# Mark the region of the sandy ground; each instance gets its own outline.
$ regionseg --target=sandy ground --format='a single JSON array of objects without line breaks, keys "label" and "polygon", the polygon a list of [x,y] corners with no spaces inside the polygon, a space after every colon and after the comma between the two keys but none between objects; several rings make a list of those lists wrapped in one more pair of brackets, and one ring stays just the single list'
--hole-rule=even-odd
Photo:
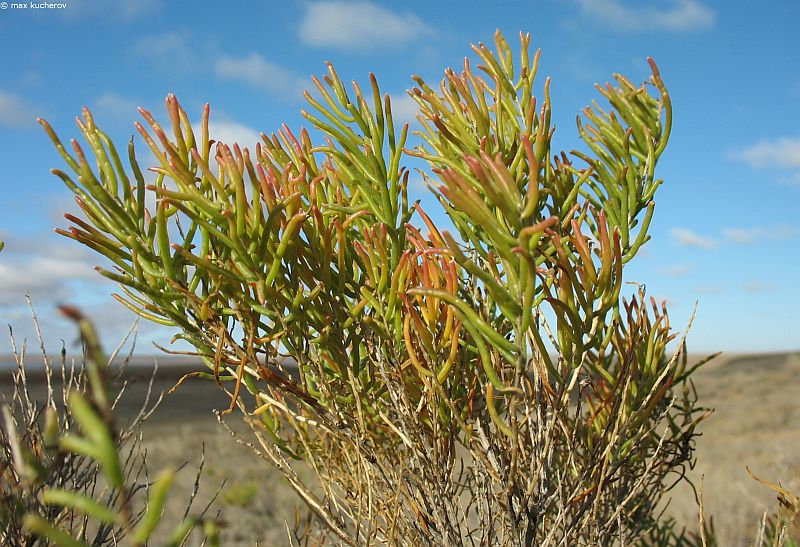
[{"label": "sandy ground", "polygon": [[[697,442],[698,463],[690,475],[697,480],[704,476],[704,505],[707,520],[712,517],[721,545],[747,545],[753,542],[763,510],[775,508],[773,492],[748,477],[745,466],[761,477],[800,490],[800,353],[788,354],[740,355],[720,358],[699,371],[696,381],[701,403],[717,410],[702,426],[703,435]],[[205,450],[205,466],[202,473],[199,493],[191,512],[201,510],[226,480],[210,512],[225,521],[222,545],[246,545],[279,546],[288,544],[283,521],[293,522],[296,501],[292,491],[272,469],[248,448],[235,443],[229,432],[218,423],[213,410],[227,408],[227,397],[210,381],[192,379],[173,394],[168,395],[143,428],[144,445],[151,470],[188,463],[178,476],[164,528],[180,519],[194,482],[201,455]],[[128,372],[128,388],[117,410],[122,422],[138,411],[145,394],[149,375],[145,367]],[[668,511],[691,528],[696,528],[697,508],[690,488],[677,487]],[[186,366],[173,363],[162,366],[155,383],[155,391],[167,391],[186,370]],[[235,429],[247,435],[239,414],[234,413],[225,420]],[[9,380],[5,377],[0,385],[6,390]]]},{"label": "sandy ground", "polygon": [[[227,429],[219,423],[215,411],[226,410],[229,404],[228,396],[211,381],[192,379],[172,394],[166,395],[156,412],[143,426],[143,444],[147,451],[147,460],[155,466],[176,466],[189,462],[179,475],[173,495],[173,505],[167,519],[177,522],[185,507],[183,501],[189,498],[203,453],[205,457],[200,483],[200,489],[192,511],[196,513],[203,509],[216,494],[216,498],[206,516],[217,516],[222,522],[222,546],[280,546],[288,544],[285,525],[286,519],[292,525],[298,503],[294,493],[279,474],[275,471],[250,448],[238,443]],[[224,418],[226,424],[243,439],[250,440],[253,436],[242,420],[242,413],[237,410]],[[168,380],[162,384],[168,389],[175,383]]]},{"label": "sandy ground", "polygon": [[[704,435],[697,440],[698,465],[690,474],[699,485],[699,477],[704,477],[704,503],[706,518],[712,517],[721,545],[750,545],[756,537],[758,525],[765,508],[773,510],[777,507],[774,493],[747,475],[746,466],[757,476],[774,483],[779,482],[793,492],[800,492],[800,352],[785,354],[741,355],[719,358],[697,372],[696,383],[700,402],[715,409],[715,413],[699,428]],[[672,513],[689,525],[697,522],[696,509],[693,505],[693,496],[688,488],[676,488]]]}]

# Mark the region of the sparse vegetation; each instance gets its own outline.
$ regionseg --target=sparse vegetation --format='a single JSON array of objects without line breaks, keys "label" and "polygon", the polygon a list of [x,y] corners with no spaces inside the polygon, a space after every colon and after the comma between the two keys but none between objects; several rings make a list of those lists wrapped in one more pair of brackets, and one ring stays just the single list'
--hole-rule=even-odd
[{"label": "sparse vegetation", "polygon": [[232,483],[221,495],[221,501],[223,504],[243,507],[249,506],[255,498],[258,492],[258,485],[254,482],[241,481]]},{"label": "sparse vegetation", "polygon": [[[9,546],[56,545],[69,547],[115,545],[123,541],[131,545],[145,545],[160,521],[166,497],[176,473],[165,469],[154,481],[149,477],[144,454],[140,449],[139,429],[153,408],[149,408],[149,391],[139,415],[123,428],[117,428],[114,410],[125,388],[119,389],[119,377],[130,359],[130,353],[113,377],[109,366],[117,354],[106,360],[92,325],[75,308],[63,307],[63,311],[78,323],[87,358],[76,366],[74,359],[68,362],[65,348],[61,353],[58,369],[54,370],[52,359],[41,345],[47,396],[44,402],[33,399],[29,391],[25,343],[18,354],[12,334],[12,345],[17,363],[10,399],[3,394],[3,425],[0,432],[0,543]],[[184,519],[175,529],[172,544],[181,545],[199,523],[214,524],[201,516]],[[208,540],[217,534],[212,526],[204,530]]]}]

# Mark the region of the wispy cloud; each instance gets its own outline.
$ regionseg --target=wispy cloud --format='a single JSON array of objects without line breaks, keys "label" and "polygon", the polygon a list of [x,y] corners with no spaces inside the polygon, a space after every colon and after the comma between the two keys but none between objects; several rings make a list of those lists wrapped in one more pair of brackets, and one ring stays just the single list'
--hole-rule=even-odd
[{"label": "wispy cloud", "polygon": [[45,79],[43,75],[38,71],[36,69],[30,68],[23,73],[19,80],[21,84],[27,87],[36,87],[41,85],[45,83]]},{"label": "wispy cloud", "polygon": [[684,228],[672,228],[671,233],[674,240],[681,246],[709,249],[716,247],[717,243],[713,238],[704,237],[697,234],[691,230]]},{"label": "wispy cloud", "polygon": [[725,289],[721,285],[715,284],[705,284],[703,285],[699,285],[695,287],[695,292],[699,294],[707,294],[705,295],[725,293]]},{"label": "wispy cloud", "polygon": [[621,31],[651,31],[655,30],[678,31],[690,31],[707,29],[713,27],[717,16],[714,11],[697,0],[672,0],[668,5],[663,7],[643,6],[639,3],[619,0],[577,0],[581,13],[584,17],[603,24],[608,27]]},{"label": "wispy cloud", "polygon": [[[104,286],[105,294],[99,295],[93,303],[83,302],[77,303],[85,315],[93,320],[98,329],[106,348],[111,349],[117,347],[131,326],[136,322],[138,336],[137,353],[154,353],[154,348],[148,343],[151,339],[166,346],[174,331],[142,319],[138,320],[134,313],[112,299],[109,288]],[[73,322],[62,316],[56,308],[56,303],[32,296],[31,300],[37,314],[39,326],[46,349],[51,355],[59,351],[63,344],[67,352],[67,357],[79,359],[81,354],[81,345],[77,330]],[[33,324],[30,310],[26,306],[24,295],[20,295],[18,307],[2,309],[3,322],[11,326],[18,351],[24,341],[28,342],[27,358],[29,363],[40,363],[36,331]],[[10,354],[8,335],[0,340],[0,354]],[[133,342],[129,338],[128,345]]]},{"label": "wispy cloud", "polygon": [[304,43],[314,46],[354,49],[380,45],[384,47],[398,47],[432,33],[432,29],[416,15],[409,12],[399,13],[366,1],[322,1],[308,4],[299,29],[299,36]]},{"label": "wispy cloud", "polygon": [[404,92],[400,94],[390,94],[392,114],[396,127],[400,126],[405,123],[412,125],[416,123],[416,116],[419,111],[419,106],[413,98]]},{"label": "wispy cloud", "polygon": [[140,117],[136,109],[141,105],[141,101],[111,92],[98,96],[91,104],[91,108],[94,118],[101,127],[105,124],[126,124],[131,125]]},{"label": "wispy cloud", "polygon": [[22,304],[25,291],[29,291],[32,297],[40,301],[54,302],[63,301],[73,295],[73,282],[81,280],[89,280],[96,281],[99,276],[92,267],[99,261],[89,253],[78,250],[67,244],[42,246],[40,243],[34,252],[28,252],[31,242],[26,243],[23,238],[16,237],[7,242],[7,247],[0,265],[0,306],[13,306]]},{"label": "wispy cloud", "polygon": [[306,80],[288,69],[267,60],[258,53],[253,52],[244,57],[221,56],[215,63],[214,72],[218,77],[241,81],[255,88],[267,91],[274,94],[282,95],[289,99],[296,99],[302,96],[302,92],[306,86]]},{"label": "wispy cloud", "polygon": [[[230,119],[224,115],[217,114],[213,114],[209,122],[209,135],[211,139],[232,146],[235,142],[242,148],[246,147],[253,151],[256,143],[261,142],[260,132],[255,129]],[[201,127],[199,122],[192,124],[193,131],[197,135],[201,135]]]},{"label": "wispy cloud", "polygon": [[732,159],[744,162],[754,168],[760,169],[764,168],[782,170],[788,173],[793,180],[800,180],[800,137],[785,137],[769,140],[762,140],[748,147],[733,152],[729,155]]},{"label": "wispy cloud", "polygon": [[74,18],[101,17],[119,21],[129,21],[160,12],[162,8],[162,0],[70,0],[64,14],[69,17]]},{"label": "wispy cloud", "polygon": [[37,116],[36,108],[26,100],[12,93],[0,90],[0,126],[15,128],[33,128],[36,124],[35,120]]},{"label": "wispy cloud", "polygon": [[[112,347],[119,342],[136,318],[134,314],[113,300],[110,296],[117,286],[96,272],[93,267],[98,264],[108,267],[107,260],[77,243],[60,236],[36,232],[27,235],[13,234],[13,238],[3,234],[6,244],[0,263],[0,314],[3,324],[11,325],[18,345],[26,338],[30,344],[36,339],[25,297],[27,291],[37,311],[43,335],[48,348],[53,352],[65,339],[68,350],[77,333],[74,324],[59,315],[55,306],[64,303],[79,305],[87,315],[94,320],[107,344]],[[155,337],[165,343],[174,332],[144,320],[140,323],[140,334],[146,334],[148,339]],[[63,210],[66,202],[60,197],[53,200],[51,209]],[[0,341],[0,354],[9,352],[6,338]],[[64,220],[60,219],[57,224],[64,227]]]},{"label": "wispy cloud", "polygon": [[408,186],[410,198],[417,199],[421,198],[421,197],[430,195],[430,191],[426,184],[425,178],[419,172],[412,172],[409,176]]},{"label": "wispy cloud", "polygon": [[195,64],[195,49],[192,44],[192,37],[190,32],[184,29],[180,29],[159,34],[145,36],[136,41],[133,47],[133,53],[154,63],[171,69],[185,72],[193,68]]},{"label": "wispy cloud", "polygon": [[662,305],[668,308],[674,308],[680,304],[681,300],[673,297],[661,294],[652,295],[654,299],[661,308]]},{"label": "wispy cloud", "polygon": [[763,241],[778,241],[790,239],[794,237],[800,236],[800,228],[785,225],[769,228],[758,227],[752,228],[724,228],[723,235],[729,242],[739,245],[754,245]]},{"label": "wispy cloud", "polygon": [[661,268],[659,271],[660,274],[670,277],[680,277],[685,275],[689,273],[693,266],[690,264],[677,264],[665,268]]},{"label": "wispy cloud", "polygon": [[743,287],[745,291],[753,293],[758,293],[770,291],[776,289],[776,285],[759,281],[752,281],[747,283]]},{"label": "wispy cloud", "polygon": [[[236,121],[223,114],[212,112],[209,122],[209,134],[210,138],[219,143],[223,143],[231,147],[237,143],[241,149],[248,148],[253,156],[256,144],[262,142],[259,131],[251,127]],[[200,135],[202,130],[200,121],[199,120],[192,124],[192,129],[196,136]],[[216,170],[219,166],[215,159],[211,159],[212,169]],[[212,146],[212,156],[216,155],[216,146]],[[250,189],[248,185],[245,189],[249,196]]]}]

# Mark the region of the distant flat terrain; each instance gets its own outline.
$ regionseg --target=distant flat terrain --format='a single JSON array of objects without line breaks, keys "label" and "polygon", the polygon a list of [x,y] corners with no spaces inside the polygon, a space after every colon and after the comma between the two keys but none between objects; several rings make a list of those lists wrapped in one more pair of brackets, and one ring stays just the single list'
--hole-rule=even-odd
[{"label": "distant flat terrain", "polygon": [[[749,545],[754,541],[760,519],[765,509],[772,511],[777,507],[775,493],[748,476],[746,466],[758,477],[781,485],[800,494],[800,351],[790,353],[742,354],[719,357],[698,371],[695,382],[701,404],[715,409],[715,413],[700,426],[703,436],[697,439],[698,466],[689,474],[699,483],[699,477],[704,476],[704,502],[706,518],[712,517],[722,545]],[[674,514],[688,524],[697,522],[696,511],[692,506],[693,497],[687,487],[675,490]]]}]

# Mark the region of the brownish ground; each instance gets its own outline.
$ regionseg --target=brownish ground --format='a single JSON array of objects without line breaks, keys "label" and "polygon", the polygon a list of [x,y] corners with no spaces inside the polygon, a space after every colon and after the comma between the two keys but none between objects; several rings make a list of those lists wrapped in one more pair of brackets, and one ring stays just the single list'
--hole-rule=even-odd
[{"label": "brownish ground", "polygon": [[[696,383],[700,400],[704,405],[714,408],[716,412],[700,427],[704,435],[697,440],[698,463],[691,475],[699,485],[699,477],[704,476],[704,503],[706,518],[712,517],[721,545],[751,545],[756,537],[759,523],[765,509],[775,510],[775,493],[747,476],[747,466],[759,477],[775,483],[779,482],[794,492],[800,492],[800,352],[789,353],[729,356],[713,361],[697,373]],[[697,513],[689,487],[674,491],[672,514],[691,525],[697,522]]]},{"label": "brownish ground", "polygon": [[[698,463],[691,476],[696,479],[704,475],[704,501],[706,518],[712,518],[722,545],[747,545],[753,542],[763,510],[775,508],[774,495],[747,475],[745,465],[760,477],[800,490],[800,353],[786,354],[742,355],[719,358],[697,373],[696,382],[701,402],[717,411],[702,427],[703,436],[697,440]],[[248,448],[235,443],[228,431],[218,424],[213,410],[227,407],[227,399],[212,382],[192,379],[173,395],[168,395],[144,427],[143,433],[149,467],[154,470],[166,466],[188,465],[179,475],[167,521],[177,522],[183,513],[182,501],[188,498],[204,446],[206,463],[201,478],[201,489],[192,511],[199,511],[217,490],[223,479],[228,479],[211,511],[228,523],[223,532],[222,545],[248,545],[275,546],[288,545],[283,519],[293,520],[295,500],[291,491],[274,471]],[[695,529],[697,510],[690,488],[675,488],[669,511],[683,523]],[[147,383],[144,371],[128,374],[129,384],[118,413],[123,420],[139,408]],[[156,391],[166,391],[187,368],[173,364],[161,368],[155,387]],[[236,429],[246,434],[238,413],[226,419]],[[1,390],[6,392],[8,379],[3,377]]]}]

